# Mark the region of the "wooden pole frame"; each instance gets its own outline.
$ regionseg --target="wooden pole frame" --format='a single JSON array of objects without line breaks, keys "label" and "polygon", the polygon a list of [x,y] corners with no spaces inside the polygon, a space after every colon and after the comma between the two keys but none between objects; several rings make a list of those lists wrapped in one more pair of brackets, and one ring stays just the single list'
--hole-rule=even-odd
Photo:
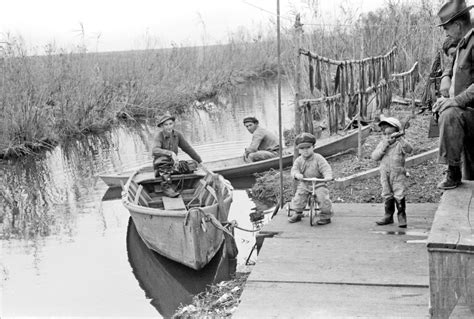
[{"label": "wooden pole frame", "polygon": [[[299,105],[299,101],[301,93],[301,55],[300,51],[302,40],[302,35],[303,31],[301,22],[300,21],[300,14],[297,14],[295,19],[294,30],[295,28],[296,46],[296,58],[295,75],[296,73],[295,80],[295,97],[294,101],[295,123],[295,134],[296,136],[301,133],[301,121],[302,115],[301,109]],[[299,155],[298,149],[297,149],[295,144],[294,151],[294,159],[296,159]]]},{"label": "wooden pole frame", "polygon": [[283,154],[282,122],[281,101],[281,51],[280,28],[280,0],[277,0],[277,68],[278,90],[277,88],[278,94],[278,108],[279,130],[279,160],[280,182],[280,198],[279,200],[280,208],[282,208],[284,204],[283,201],[283,192],[284,188],[283,181],[283,162],[282,158]]}]

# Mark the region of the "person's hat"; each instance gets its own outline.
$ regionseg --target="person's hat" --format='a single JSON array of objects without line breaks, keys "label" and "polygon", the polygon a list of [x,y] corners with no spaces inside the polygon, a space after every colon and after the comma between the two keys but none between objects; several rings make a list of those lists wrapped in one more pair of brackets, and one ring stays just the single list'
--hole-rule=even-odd
[{"label": "person's hat", "polygon": [[175,117],[170,115],[170,114],[171,113],[167,112],[159,118],[157,125],[159,127],[161,127],[162,124],[168,120],[170,120],[175,121]]},{"label": "person's hat", "polygon": [[401,130],[402,128],[401,122],[397,119],[393,117],[387,117],[381,116],[380,118],[380,122],[377,124],[380,126],[384,125],[382,124],[387,124],[394,127],[398,128],[398,130]]},{"label": "person's hat", "polygon": [[247,117],[243,119],[243,120],[244,125],[245,123],[250,122],[257,124],[260,122],[254,117]]},{"label": "person's hat", "polygon": [[300,148],[304,148],[314,146],[316,142],[316,139],[314,135],[310,133],[304,132],[296,136],[295,143],[298,149]]},{"label": "person's hat", "polygon": [[442,26],[452,21],[456,18],[469,11],[474,5],[467,6],[465,0],[452,0],[444,3],[439,10],[437,14],[441,22],[436,26]]}]

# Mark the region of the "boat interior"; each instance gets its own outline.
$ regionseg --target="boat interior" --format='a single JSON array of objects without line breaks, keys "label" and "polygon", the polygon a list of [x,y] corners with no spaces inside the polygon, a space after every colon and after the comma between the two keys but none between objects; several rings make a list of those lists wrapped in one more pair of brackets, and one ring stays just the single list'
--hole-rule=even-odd
[{"label": "boat interior", "polygon": [[173,179],[173,186],[180,194],[180,196],[173,198],[165,196],[162,190],[160,183],[155,180],[146,180],[138,183],[132,179],[130,183],[128,195],[130,202],[141,206],[167,210],[186,210],[195,207],[203,207],[212,205],[217,203],[217,195],[213,185],[213,176],[209,174],[204,177],[200,176],[195,176],[191,178]]}]

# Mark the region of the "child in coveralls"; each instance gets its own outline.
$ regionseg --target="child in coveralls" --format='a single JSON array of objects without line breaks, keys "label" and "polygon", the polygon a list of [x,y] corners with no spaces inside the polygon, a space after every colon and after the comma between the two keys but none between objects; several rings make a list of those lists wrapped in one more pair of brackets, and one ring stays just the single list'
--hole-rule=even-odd
[{"label": "child in coveralls", "polygon": [[[315,136],[309,133],[302,133],[296,137],[295,143],[301,155],[294,161],[291,171],[291,176],[295,179],[299,181],[295,194],[290,204],[290,209],[296,212],[288,219],[291,224],[302,220],[303,215],[303,211],[306,206],[312,187],[311,182],[302,181],[303,178],[317,178],[332,179],[332,170],[325,158],[321,155],[313,152],[316,141]],[[317,198],[321,211],[320,218],[317,222],[318,225],[325,225],[331,223],[332,209],[332,204],[329,196],[329,192],[326,186],[321,186],[316,189]]]},{"label": "child in coveralls", "polygon": [[385,208],[385,213],[383,218],[375,223],[379,225],[387,225],[393,223],[393,215],[395,211],[395,204],[397,208],[399,227],[403,228],[407,227],[405,192],[406,175],[405,164],[405,155],[411,153],[413,149],[411,145],[404,139],[401,133],[402,126],[399,120],[393,117],[382,117],[379,125],[381,128],[383,135],[382,141],[377,146],[371,156],[373,160],[380,161],[380,179],[382,186],[382,196],[384,200]]}]

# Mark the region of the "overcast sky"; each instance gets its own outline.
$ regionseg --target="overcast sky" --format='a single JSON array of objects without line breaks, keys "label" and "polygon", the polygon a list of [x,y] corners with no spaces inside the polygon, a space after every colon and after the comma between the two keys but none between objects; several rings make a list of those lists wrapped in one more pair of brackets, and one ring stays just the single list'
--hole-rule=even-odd
[{"label": "overcast sky", "polygon": [[[41,51],[46,44],[54,42],[56,47],[69,49],[82,43],[84,34],[84,41],[90,51],[112,51],[164,47],[168,47],[173,43],[180,45],[208,44],[225,41],[230,33],[236,31],[240,27],[254,29],[259,26],[270,26],[269,20],[275,20],[276,0],[172,0],[166,1],[154,0],[0,0],[1,7],[0,20],[1,41],[4,41],[7,32],[15,36],[21,35],[28,46]],[[309,7],[318,7],[325,20],[339,10],[339,6],[351,7],[357,13],[373,10],[383,5],[386,0],[280,0],[282,23],[289,25],[295,10],[310,15]],[[80,32],[82,27],[85,33]]]}]

